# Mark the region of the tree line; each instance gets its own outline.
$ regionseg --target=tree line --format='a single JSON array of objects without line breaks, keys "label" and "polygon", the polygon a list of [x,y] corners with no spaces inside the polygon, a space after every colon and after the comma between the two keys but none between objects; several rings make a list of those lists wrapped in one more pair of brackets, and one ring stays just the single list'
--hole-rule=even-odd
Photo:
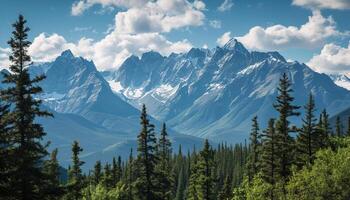
[{"label": "tree line", "polygon": [[[21,14],[13,26],[12,38],[8,42],[12,50],[10,73],[4,73],[4,83],[9,86],[0,90],[0,199],[13,200],[49,199],[68,200],[190,200],[283,199],[350,199],[350,128],[345,132],[339,118],[337,120],[335,131],[332,130],[327,112],[323,110],[319,116],[315,116],[316,110],[314,96],[310,94],[307,104],[302,108],[294,104],[293,92],[291,82],[286,74],[281,75],[278,88],[278,95],[273,107],[279,114],[276,119],[271,118],[267,123],[267,129],[261,130],[256,115],[252,120],[252,126],[248,143],[232,145],[222,143],[213,148],[207,139],[202,148],[183,153],[180,145],[178,152],[173,152],[172,145],[165,122],[158,136],[147,114],[146,105],[142,107],[140,119],[140,131],[137,137],[138,146],[135,153],[130,149],[130,158],[123,160],[119,155],[106,164],[98,160],[93,168],[87,174],[82,171],[83,162],[79,156],[83,150],[78,141],[72,143],[72,162],[68,169],[68,180],[62,181],[56,149],[49,153],[47,149],[49,144],[42,141],[46,134],[42,126],[34,121],[36,117],[51,117],[51,113],[41,109],[41,100],[35,96],[43,90],[37,85],[45,76],[30,77],[28,70],[31,60],[27,53],[30,43],[27,38],[29,29],[26,25],[26,21]],[[291,117],[300,117],[300,109],[305,109],[301,128],[291,124]]]}]

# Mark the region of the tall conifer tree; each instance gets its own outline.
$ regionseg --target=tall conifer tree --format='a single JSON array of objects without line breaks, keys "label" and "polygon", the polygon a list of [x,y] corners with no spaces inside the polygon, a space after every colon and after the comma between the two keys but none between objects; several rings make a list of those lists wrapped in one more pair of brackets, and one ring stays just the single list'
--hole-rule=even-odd
[{"label": "tall conifer tree", "polygon": [[43,175],[43,158],[48,155],[47,146],[42,144],[41,141],[46,134],[41,125],[35,122],[35,118],[39,116],[52,116],[51,114],[40,109],[41,101],[33,96],[43,91],[37,84],[46,77],[42,75],[31,78],[28,69],[31,59],[27,53],[28,48],[31,43],[27,40],[29,29],[26,25],[26,21],[21,14],[17,20],[13,25],[14,30],[12,33],[12,37],[8,42],[11,48],[12,52],[9,58],[11,62],[10,69],[11,73],[3,73],[4,77],[3,83],[8,84],[6,88],[1,91],[1,97],[7,104],[11,104],[13,107],[10,112],[11,130],[11,136],[9,146],[11,149],[8,159],[12,161],[11,166],[11,170],[8,171],[11,177],[8,181],[9,188],[14,199],[40,199],[44,193],[41,191],[44,186],[46,176]]},{"label": "tall conifer tree", "polygon": [[291,83],[286,73],[284,73],[281,78],[278,88],[278,92],[277,101],[274,105],[275,109],[279,112],[279,117],[276,123],[276,136],[277,152],[276,156],[278,157],[279,173],[282,179],[282,182],[286,183],[287,179],[290,174],[290,168],[293,162],[294,141],[292,137],[290,136],[290,132],[296,131],[291,127],[290,128],[290,123],[289,118],[293,116],[298,116],[299,112],[295,111],[300,107],[293,105],[294,98],[290,95],[293,91],[291,87]]},{"label": "tall conifer tree", "polygon": [[297,154],[298,160],[298,164],[301,166],[307,163],[311,165],[313,161],[314,157],[314,155],[318,149],[318,141],[317,126],[316,122],[317,120],[314,115],[315,109],[315,103],[312,94],[310,94],[309,97],[308,103],[304,106],[305,110],[305,116],[303,120],[303,124],[298,136],[297,140],[297,144],[298,156]]},{"label": "tall conifer tree", "polygon": [[[262,154],[262,158],[261,162],[262,168],[261,170],[263,179],[268,183],[272,185],[272,189],[274,186],[277,178],[278,164],[277,156],[276,156],[278,145],[277,145],[275,129],[275,121],[274,119],[270,119],[268,124],[268,128],[264,131],[263,139]],[[273,189],[269,192],[269,199],[273,200],[274,198],[274,193]]]},{"label": "tall conifer tree", "polygon": [[136,191],[136,198],[142,200],[157,200],[158,198],[157,193],[159,190],[156,184],[157,176],[156,177],[155,167],[158,161],[158,159],[155,153],[157,146],[156,147],[157,142],[154,131],[154,125],[149,122],[148,116],[146,111],[146,107],[144,104],[142,108],[141,119],[141,131],[138,137],[138,154],[136,162],[135,170],[137,179],[134,183]]},{"label": "tall conifer tree", "polygon": [[77,200],[81,199],[82,195],[82,190],[84,187],[84,176],[83,176],[81,167],[84,163],[84,162],[80,160],[79,155],[83,150],[79,145],[78,141],[74,141],[72,147],[72,165],[69,170],[68,173],[68,177],[67,190],[68,192],[64,199],[71,200]]},{"label": "tall conifer tree", "polygon": [[257,174],[259,166],[260,140],[259,142],[260,138],[259,130],[258,119],[256,115],[252,120],[252,127],[250,135],[250,150],[249,154],[247,170],[248,170],[248,176],[250,182],[256,174]]},{"label": "tall conifer tree", "polygon": [[158,144],[157,151],[157,157],[159,158],[159,162],[157,164],[156,168],[158,179],[158,183],[160,188],[159,195],[160,200],[170,200],[172,196],[172,188],[174,185],[174,180],[172,176],[171,169],[171,160],[172,152],[170,138],[169,140],[165,122],[163,124]]},{"label": "tall conifer tree", "polygon": [[43,191],[45,195],[45,199],[50,200],[60,199],[64,192],[63,189],[60,184],[60,167],[57,158],[58,150],[54,149],[51,154],[50,156],[50,160],[46,161],[44,167],[44,171],[47,177],[47,181],[46,182],[44,191]]},{"label": "tall conifer tree", "polygon": [[339,116],[337,116],[336,121],[336,131],[335,132],[337,137],[341,137],[343,135],[342,130],[342,124]]}]

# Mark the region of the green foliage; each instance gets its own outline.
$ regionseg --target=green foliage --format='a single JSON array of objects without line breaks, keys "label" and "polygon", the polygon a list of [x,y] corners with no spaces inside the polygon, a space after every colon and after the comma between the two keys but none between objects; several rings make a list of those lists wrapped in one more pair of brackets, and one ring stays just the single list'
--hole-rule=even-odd
[{"label": "green foliage", "polygon": [[308,167],[304,167],[301,171],[295,171],[288,185],[289,199],[293,199],[308,200],[308,199],[325,200],[331,199],[338,200],[345,200],[350,198],[350,150],[350,139],[348,138],[340,142],[349,144],[347,147],[340,148],[334,151],[330,149],[325,149],[317,152],[315,161],[313,165]]},{"label": "green foliage", "polygon": [[125,189],[125,185],[120,182],[116,184],[116,187],[110,189],[106,188],[103,184],[99,184],[95,186],[91,185],[85,188],[84,187],[82,198],[84,200],[126,200],[127,198],[126,192]]}]

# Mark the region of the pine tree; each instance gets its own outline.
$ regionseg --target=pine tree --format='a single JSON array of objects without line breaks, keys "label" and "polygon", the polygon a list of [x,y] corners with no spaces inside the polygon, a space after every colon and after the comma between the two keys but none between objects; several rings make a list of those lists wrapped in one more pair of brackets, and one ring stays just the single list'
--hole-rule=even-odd
[{"label": "pine tree", "polygon": [[222,188],[222,189],[218,195],[218,196],[217,200],[231,200],[233,196],[232,185],[232,178],[231,180],[230,176],[226,176],[223,187]]},{"label": "pine tree", "polygon": [[94,167],[93,176],[93,181],[95,185],[98,185],[101,179],[102,173],[101,174],[102,169],[101,165],[101,161],[96,161],[96,163]]},{"label": "pine tree", "polygon": [[198,159],[196,154],[195,151],[191,157],[190,166],[190,171],[189,182],[186,196],[188,200],[199,200],[198,181],[199,181],[198,164]]},{"label": "pine tree", "polygon": [[214,163],[214,153],[208,141],[209,140],[205,140],[204,147],[202,151],[200,153],[199,160],[197,164],[197,172],[198,176],[197,183],[197,187],[198,195],[199,199],[208,200],[212,200],[215,198],[213,189],[214,185],[213,171]]},{"label": "pine tree", "polygon": [[185,193],[186,185],[185,181],[186,177],[185,176],[185,172],[184,172],[185,170],[183,166],[182,166],[180,170],[180,171],[177,182],[177,188],[175,198],[175,200],[185,200]]},{"label": "pine tree", "polygon": [[305,164],[312,164],[314,157],[314,155],[318,149],[318,143],[317,126],[316,122],[317,120],[314,115],[315,109],[315,103],[312,94],[311,95],[310,93],[309,98],[307,105],[304,106],[305,110],[305,118],[301,121],[303,121],[303,124],[298,136],[297,141],[298,159],[298,163],[301,167]]},{"label": "pine tree", "polygon": [[40,109],[41,101],[33,97],[43,91],[37,84],[46,77],[43,75],[31,78],[27,67],[31,60],[30,56],[27,53],[28,48],[31,43],[27,40],[29,29],[26,25],[26,21],[21,14],[17,21],[13,24],[14,30],[12,33],[12,37],[8,42],[12,50],[12,53],[9,58],[11,62],[10,69],[11,73],[3,73],[4,77],[3,83],[8,84],[6,88],[1,91],[1,97],[6,103],[13,106],[9,114],[11,125],[11,137],[8,146],[11,150],[8,159],[12,161],[10,170],[8,171],[11,178],[8,180],[9,190],[13,199],[40,199],[44,193],[42,191],[46,181],[43,172],[43,158],[48,155],[47,145],[40,144],[45,134],[43,127],[35,122],[36,117],[52,116],[51,114]]},{"label": "pine tree", "polygon": [[282,179],[282,182],[285,184],[290,173],[290,168],[293,162],[293,151],[294,141],[292,137],[291,137],[289,133],[294,131],[290,126],[289,118],[293,116],[298,116],[299,112],[295,111],[300,108],[292,104],[294,99],[291,95],[293,91],[291,88],[291,84],[288,77],[285,72],[280,80],[278,88],[278,92],[277,101],[275,105],[274,103],[274,107],[279,113],[279,117],[276,123],[276,136],[277,152],[276,156],[278,157],[278,164],[279,174]]},{"label": "pine tree", "polygon": [[342,130],[342,124],[339,116],[337,116],[336,121],[336,135],[337,137],[341,137],[343,135]]},{"label": "pine tree", "polygon": [[133,169],[134,164],[133,151],[131,148],[128,163],[126,169],[126,188],[127,200],[134,200],[133,196],[133,192],[134,172],[134,167]]},{"label": "pine tree", "polygon": [[112,182],[113,182],[112,179],[112,175],[111,168],[109,163],[106,163],[104,167],[104,170],[102,178],[102,183],[106,189],[109,189],[113,187]]},{"label": "pine tree", "polygon": [[172,154],[171,143],[168,137],[168,133],[167,132],[165,123],[163,123],[163,125],[160,136],[157,149],[157,156],[159,159],[156,168],[158,178],[158,182],[160,189],[158,196],[159,196],[160,200],[170,200],[172,196],[172,189],[174,181],[172,176],[170,163]]},{"label": "pine tree", "polygon": [[158,188],[155,181],[157,176],[155,172],[155,167],[157,163],[158,159],[155,154],[157,141],[155,136],[154,129],[154,125],[150,123],[147,114],[145,104],[142,108],[141,119],[141,126],[142,128],[140,133],[138,136],[138,154],[136,162],[135,170],[137,179],[134,183],[136,191],[136,198],[142,200],[157,200],[158,198],[157,194]]},{"label": "pine tree", "polygon": [[60,199],[64,192],[62,187],[60,185],[60,167],[57,158],[58,149],[54,149],[51,154],[50,159],[51,160],[46,161],[44,167],[44,171],[47,177],[47,182],[46,182],[44,191],[45,195],[45,199],[50,200]]},{"label": "pine tree", "polygon": [[329,115],[328,115],[326,110],[324,109],[320,115],[319,122],[317,126],[317,134],[318,140],[317,138],[318,144],[318,149],[323,148],[325,148],[329,146],[329,138],[331,135],[329,120]]},{"label": "pine tree", "polygon": [[9,105],[6,105],[1,103],[0,106],[0,195],[1,197],[10,199],[11,195],[12,195],[11,190],[12,190],[10,182],[12,182],[11,179],[10,172],[12,167],[11,166],[11,162],[13,158],[10,158],[11,146],[12,146],[10,142],[9,121],[8,115],[9,113]]},{"label": "pine tree", "polygon": [[84,187],[84,177],[82,173],[81,167],[84,163],[84,162],[80,160],[79,155],[83,150],[79,145],[78,141],[74,141],[72,147],[72,165],[69,170],[68,173],[68,179],[67,188],[68,192],[66,196],[65,195],[65,199],[70,200],[77,200],[81,199],[82,195],[82,190]]},{"label": "pine tree", "polygon": [[247,165],[248,175],[249,181],[251,181],[256,174],[257,174],[259,166],[260,142],[259,125],[258,126],[257,116],[255,116],[252,120],[252,129],[250,135],[250,151]]},{"label": "pine tree", "polygon": [[[277,174],[278,168],[277,170],[278,164],[277,166],[278,161],[276,156],[277,150],[278,145],[277,145],[275,129],[275,121],[274,119],[270,119],[268,124],[268,128],[264,131],[263,139],[262,152],[262,158],[261,162],[262,168],[261,170],[263,179],[268,183],[274,186],[276,182]],[[269,196],[271,200],[275,199],[274,198],[274,195],[273,188],[270,192]]]},{"label": "pine tree", "polygon": [[122,163],[121,158],[122,157],[118,156],[118,161],[116,161],[115,157],[113,157],[112,166],[112,183],[113,187],[116,186],[117,183],[121,180],[122,174]]}]

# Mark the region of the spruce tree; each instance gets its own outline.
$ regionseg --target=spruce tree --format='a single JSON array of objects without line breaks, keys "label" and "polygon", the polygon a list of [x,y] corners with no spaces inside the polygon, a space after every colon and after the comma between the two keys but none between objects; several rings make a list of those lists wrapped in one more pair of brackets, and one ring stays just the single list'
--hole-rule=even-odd
[{"label": "spruce tree", "polygon": [[121,180],[122,174],[122,163],[121,158],[122,157],[118,156],[118,161],[116,161],[115,157],[113,157],[112,166],[112,183],[113,187],[115,187],[117,183]]},{"label": "spruce tree", "polygon": [[342,124],[339,116],[337,116],[336,121],[336,132],[335,132],[337,137],[341,137],[343,135],[342,130]]},{"label": "spruce tree", "polygon": [[158,143],[157,150],[157,156],[159,159],[156,168],[158,178],[158,182],[160,189],[158,196],[159,196],[160,200],[170,200],[172,196],[172,188],[174,185],[174,180],[172,176],[171,169],[171,162],[170,164],[172,154],[171,143],[167,132],[165,123],[163,123],[163,125]]},{"label": "spruce tree", "polygon": [[185,200],[185,196],[186,182],[185,183],[186,179],[185,174],[184,170],[185,172],[184,166],[182,166],[179,173],[177,183],[176,191],[175,200]]},{"label": "spruce tree", "polygon": [[193,155],[191,156],[190,167],[190,172],[186,196],[188,200],[199,200],[198,182],[199,182],[198,163],[198,157],[194,151]]},{"label": "spruce tree", "polygon": [[[277,145],[275,129],[275,121],[274,119],[270,119],[268,124],[268,128],[264,131],[263,138],[262,152],[261,169],[263,180],[270,184],[274,187],[277,178],[278,164],[277,156],[276,156],[278,145]],[[269,199],[273,200],[274,198],[274,193],[272,188],[269,195]]]},{"label": "spruce tree", "polygon": [[102,174],[101,172],[102,170],[101,161],[96,161],[96,163],[94,167],[93,176],[93,181],[95,185],[98,185],[101,179]]},{"label": "spruce tree", "polygon": [[299,166],[303,166],[305,164],[312,164],[314,157],[314,155],[318,149],[318,143],[317,126],[316,122],[317,120],[314,115],[315,109],[315,103],[312,94],[311,95],[310,93],[309,98],[307,105],[304,106],[305,110],[305,116],[303,120],[303,124],[301,129],[297,138],[297,151],[298,162]]},{"label": "spruce tree", "polygon": [[60,199],[60,198],[64,193],[63,189],[60,185],[60,167],[57,158],[58,149],[54,149],[51,154],[50,156],[50,160],[46,161],[44,167],[44,172],[47,177],[47,181],[46,182],[44,191],[45,195],[45,199],[50,200]]},{"label": "spruce tree", "polygon": [[126,167],[126,192],[127,200],[134,200],[133,194],[133,190],[134,174],[134,167],[133,169],[134,164],[133,151],[131,148],[130,153],[128,163]]},{"label": "spruce tree", "polygon": [[8,181],[9,191],[13,199],[36,199],[45,198],[41,195],[45,193],[42,190],[45,185],[46,177],[43,173],[43,160],[48,155],[47,146],[41,143],[43,138],[46,134],[41,125],[35,122],[36,117],[52,116],[51,114],[40,109],[41,100],[33,97],[43,91],[37,84],[46,77],[42,75],[31,78],[28,69],[31,59],[27,52],[31,43],[27,40],[29,29],[26,25],[26,21],[21,14],[17,20],[13,25],[14,30],[12,33],[12,37],[8,42],[11,48],[12,52],[8,59],[11,61],[10,69],[11,73],[3,73],[4,77],[3,83],[8,84],[1,92],[1,99],[12,106],[9,115],[11,126],[9,143],[7,147],[11,149],[8,158],[11,163],[11,168],[8,172],[11,178]]},{"label": "spruce tree", "polygon": [[231,180],[230,176],[226,176],[223,187],[222,188],[218,195],[218,196],[217,200],[231,200],[233,196],[232,183],[232,178]]},{"label": "spruce tree", "polygon": [[109,189],[113,187],[112,180],[112,175],[111,168],[109,163],[106,163],[104,167],[103,175],[102,178],[102,182],[103,186],[107,189]]},{"label": "spruce tree", "polygon": [[157,192],[159,191],[158,186],[156,183],[157,177],[155,170],[155,167],[157,163],[158,159],[155,154],[157,141],[155,136],[154,129],[154,125],[150,123],[147,114],[145,104],[142,108],[141,119],[141,131],[138,136],[138,154],[136,162],[135,170],[137,179],[134,183],[136,191],[136,198],[142,200],[158,200]]},{"label": "spruce tree", "polygon": [[197,186],[198,195],[199,199],[208,200],[212,200],[215,198],[213,189],[215,181],[213,176],[214,158],[214,153],[210,145],[208,140],[206,139],[205,141],[203,150],[199,153],[199,160],[197,164],[197,172],[196,172],[198,175]]},{"label": "spruce tree", "polygon": [[256,115],[252,120],[252,127],[250,135],[250,149],[248,161],[247,165],[248,175],[249,181],[251,181],[256,174],[257,174],[259,166],[259,157],[260,151],[259,153],[260,147],[260,141],[259,127],[257,117]]},{"label": "spruce tree", "polygon": [[327,147],[330,145],[329,138],[331,135],[329,120],[329,115],[328,115],[326,110],[324,109],[320,115],[319,122],[317,126],[317,133],[318,149]]},{"label": "spruce tree", "polygon": [[84,163],[84,162],[80,160],[79,155],[83,150],[79,145],[78,141],[74,141],[72,147],[72,165],[69,170],[68,173],[68,177],[67,190],[68,192],[64,199],[71,200],[77,200],[81,199],[82,195],[82,190],[84,187],[84,177],[82,173],[81,167]]},{"label": "spruce tree", "polygon": [[286,73],[284,73],[280,81],[278,88],[278,95],[274,107],[279,113],[279,117],[276,123],[276,136],[277,152],[276,156],[278,157],[279,173],[280,177],[282,178],[282,182],[285,184],[290,174],[290,169],[294,159],[293,160],[294,141],[292,137],[290,136],[290,132],[295,131],[290,126],[289,118],[293,116],[298,116],[299,112],[295,111],[300,107],[292,104],[295,99],[290,95],[293,91],[291,87],[291,83]]}]

